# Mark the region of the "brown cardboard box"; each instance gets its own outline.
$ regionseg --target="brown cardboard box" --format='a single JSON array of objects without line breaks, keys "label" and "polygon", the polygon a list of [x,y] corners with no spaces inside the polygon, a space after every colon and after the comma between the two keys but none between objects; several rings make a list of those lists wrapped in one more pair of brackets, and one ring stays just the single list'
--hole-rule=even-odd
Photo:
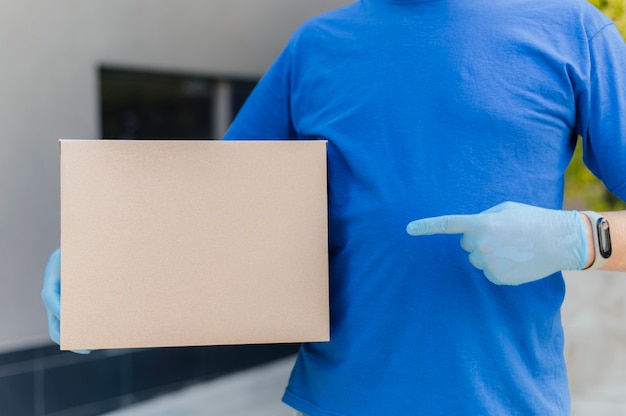
[{"label": "brown cardboard box", "polygon": [[61,140],[61,349],[89,349],[324,341],[329,338],[326,160],[326,141],[177,141]]}]

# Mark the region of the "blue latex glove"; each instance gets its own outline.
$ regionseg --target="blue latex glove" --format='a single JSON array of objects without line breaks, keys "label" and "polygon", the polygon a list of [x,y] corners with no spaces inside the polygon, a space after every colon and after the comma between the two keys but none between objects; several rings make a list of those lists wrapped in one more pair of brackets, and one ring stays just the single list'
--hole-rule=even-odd
[{"label": "blue latex glove", "polygon": [[492,282],[499,285],[517,285],[541,279],[561,270],[580,270],[587,264],[587,242],[583,220],[577,211],[566,211],[546,209],[513,202],[505,202],[479,214],[471,215],[453,215],[429,218],[414,221],[408,224],[407,231],[410,235],[417,236],[437,234],[462,234],[461,243],[462,248],[469,253],[469,261],[475,267],[483,271],[486,277]]},{"label": "blue latex glove", "polygon": [[[51,255],[45,268],[42,291],[41,293],[42,299],[46,308],[48,319],[48,327],[50,338],[56,343],[60,345],[60,249],[56,249]],[[73,350],[73,352],[84,354],[90,353],[90,350]]]}]

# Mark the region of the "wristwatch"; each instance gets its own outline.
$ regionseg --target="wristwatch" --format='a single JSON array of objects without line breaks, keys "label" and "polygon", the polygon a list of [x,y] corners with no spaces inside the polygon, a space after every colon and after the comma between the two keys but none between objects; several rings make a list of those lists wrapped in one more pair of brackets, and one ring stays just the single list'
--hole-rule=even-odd
[{"label": "wristwatch", "polygon": [[584,270],[591,270],[600,268],[611,257],[612,249],[610,235],[610,229],[608,221],[603,217],[597,213],[592,211],[582,211],[581,213],[585,215],[591,222],[595,254],[594,262],[587,268]]}]

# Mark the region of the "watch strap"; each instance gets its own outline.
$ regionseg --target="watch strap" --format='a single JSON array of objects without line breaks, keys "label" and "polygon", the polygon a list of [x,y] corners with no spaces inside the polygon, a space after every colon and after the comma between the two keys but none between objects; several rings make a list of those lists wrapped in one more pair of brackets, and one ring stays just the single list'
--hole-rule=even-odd
[{"label": "watch strap", "polygon": [[610,233],[608,226],[608,222],[599,214],[593,211],[582,211],[581,214],[584,214],[589,220],[591,224],[595,256],[593,263],[584,270],[593,270],[598,269],[606,263],[611,254]]}]

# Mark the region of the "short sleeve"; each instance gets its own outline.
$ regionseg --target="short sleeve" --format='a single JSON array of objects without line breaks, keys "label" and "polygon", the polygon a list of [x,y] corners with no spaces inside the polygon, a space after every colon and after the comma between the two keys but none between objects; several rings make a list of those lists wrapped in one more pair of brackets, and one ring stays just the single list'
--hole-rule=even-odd
[{"label": "short sleeve", "polygon": [[248,139],[285,139],[298,138],[293,126],[290,105],[292,64],[289,44],[260,80],[240,110],[224,137],[225,140]]},{"label": "short sleeve", "polygon": [[608,189],[621,199],[626,200],[626,44],[613,24],[609,24],[592,37],[589,42],[589,57],[588,78],[578,101],[578,133],[582,136],[584,160],[589,169],[606,185]]}]

